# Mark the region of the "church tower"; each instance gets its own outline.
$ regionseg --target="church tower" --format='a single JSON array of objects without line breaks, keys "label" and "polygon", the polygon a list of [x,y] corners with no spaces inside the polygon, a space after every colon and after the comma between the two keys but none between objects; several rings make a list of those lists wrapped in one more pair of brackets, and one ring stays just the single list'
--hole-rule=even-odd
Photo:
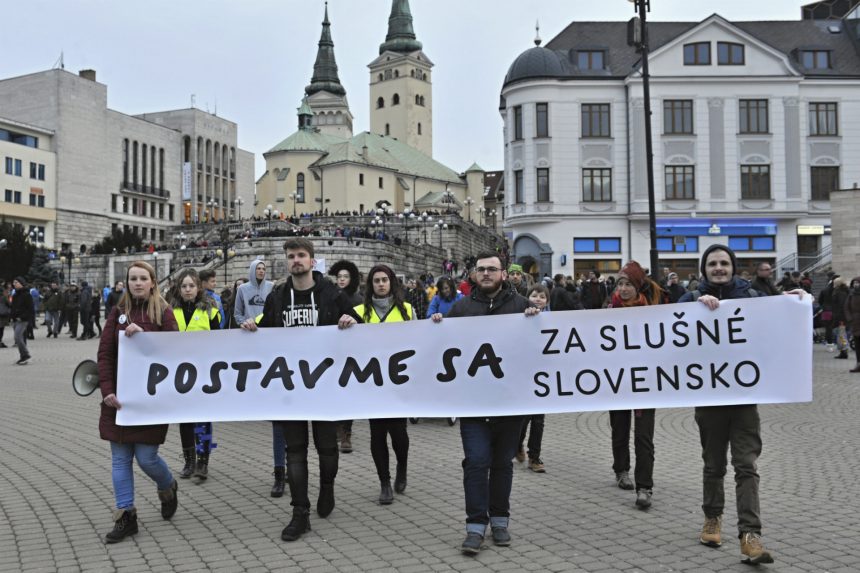
[{"label": "church tower", "polygon": [[431,71],[433,64],[422,51],[422,44],[416,38],[413,28],[412,17],[408,0],[392,0],[392,5],[386,41],[380,45],[379,56],[369,64],[370,74],[370,128],[373,133],[393,137],[432,158],[432,94]]},{"label": "church tower", "polygon": [[331,37],[330,24],[326,2],[324,19],[322,23],[322,30],[311,83],[305,89],[307,104],[313,113],[312,125],[323,133],[340,136],[347,139],[352,137],[353,117],[350,111],[345,90],[338,77],[338,70],[334,54],[334,45]]}]

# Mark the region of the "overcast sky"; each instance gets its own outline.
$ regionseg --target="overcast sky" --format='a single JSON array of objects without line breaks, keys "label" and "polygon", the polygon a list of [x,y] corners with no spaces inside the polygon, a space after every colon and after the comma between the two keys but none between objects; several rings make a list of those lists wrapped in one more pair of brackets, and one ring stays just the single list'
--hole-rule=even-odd
[{"label": "overcast sky", "polygon": [[[108,87],[108,106],[128,114],[190,107],[191,94],[196,94],[196,105],[239,124],[239,146],[256,154],[256,174],[264,171],[263,153],[297,129],[296,109],[311,78],[324,9],[323,0],[0,0],[4,21],[0,42],[0,77],[6,78],[51,69],[63,51],[66,71],[93,68]],[[461,172],[476,160],[486,171],[503,168],[499,92],[507,69],[519,53],[533,46],[535,20],[539,20],[544,43],[549,41],[573,20],[628,20],[633,14],[633,5],[626,0],[410,0],[415,32],[433,63],[434,158]],[[376,57],[387,30],[391,0],[329,0],[329,12],[340,79],[346,89],[356,132],[368,129],[368,63]],[[651,19],[700,21],[715,12],[731,20],[798,20],[805,0],[652,0]]]}]

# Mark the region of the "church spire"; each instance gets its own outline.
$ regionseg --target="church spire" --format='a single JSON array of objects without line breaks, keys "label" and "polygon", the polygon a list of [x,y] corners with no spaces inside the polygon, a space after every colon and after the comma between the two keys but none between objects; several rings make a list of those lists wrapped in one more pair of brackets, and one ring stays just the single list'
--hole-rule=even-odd
[{"label": "church spire", "polygon": [[331,37],[330,26],[326,1],[324,19],[322,23],[322,31],[318,47],[318,51],[314,67],[314,71],[310,86],[306,86],[305,91],[306,95],[311,95],[318,92],[323,91],[338,95],[345,95],[346,91],[340,82],[337,71],[337,66],[334,54],[334,45]]},{"label": "church spire", "polygon": [[388,32],[386,36],[386,41],[380,45],[379,53],[381,54],[387,51],[391,51],[403,53],[409,53],[422,49],[422,44],[416,38],[413,28],[413,21],[408,0],[392,0],[392,6],[389,21]]}]

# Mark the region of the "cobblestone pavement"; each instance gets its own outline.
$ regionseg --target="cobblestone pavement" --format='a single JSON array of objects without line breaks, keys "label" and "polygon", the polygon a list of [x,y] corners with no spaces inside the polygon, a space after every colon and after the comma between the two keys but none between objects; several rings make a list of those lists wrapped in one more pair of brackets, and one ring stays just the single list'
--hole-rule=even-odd
[{"label": "cobblestone pavement", "polygon": [[[216,423],[216,449],[210,463],[210,478],[203,486],[180,480],[180,508],[171,522],[161,520],[154,485],[136,468],[136,498],[141,528],[135,538],[107,547],[101,537],[110,529],[112,501],[109,448],[97,435],[98,393],[84,399],[73,394],[69,378],[79,360],[95,357],[96,341],[46,340],[42,329],[31,348],[34,358],[28,366],[13,366],[18,353],[12,348],[0,351],[0,571],[398,571],[402,572],[490,570],[501,571],[750,571],[740,563],[732,489],[728,481],[723,548],[710,550],[696,541],[702,521],[700,448],[691,409],[660,410],[657,414],[654,505],[647,513],[634,508],[634,493],[616,488],[612,474],[608,416],[605,412],[548,416],[543,453],[547,474],[536,474],[516,463],[512,497],[511,548],[486,547],[476,559],[462,556],[458,550],[465,531],[459,431],[440,420],[423,420],[410,427],[409,489],[390,506],[377,505],[378,485],[370,454],[368,423],[356,421],[353,454],[343,455],[336,484],[337,508],[327,520],[311,514],[313,531],[294,543],[281,542],[279,535],[290,516],[289,497],[271,499],[271,432],[269,423]],[[764,542],[776,555],[776,563],[760,570],[857,572],[860,568],[860,525],[857,477],[860,473],[860,375],[847,373],[854,361],[836,360],[821,347],[815,349],[815,403],[761,407],[764,449],[760,464]],[[172,427],[161,453],[174,471],[181,468],[178,428]],[[311,454],[311,499],[317,497],[315,454]]]}]

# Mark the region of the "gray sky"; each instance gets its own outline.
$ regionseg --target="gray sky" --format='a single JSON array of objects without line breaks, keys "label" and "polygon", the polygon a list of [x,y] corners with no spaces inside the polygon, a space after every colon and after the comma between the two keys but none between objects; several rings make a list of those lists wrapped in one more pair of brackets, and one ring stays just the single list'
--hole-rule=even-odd
[{"label": "gray sky", "polygon": [[[10,77],[50,69],[64,51],[66,71],[95,68],[99,81],[108,85],[108,104],[112,109],[129,114],[189,107],[191,94],[196,94],[197,108],[214,111],[239,125],[239,146],[256,154],[257,175],[265,169],[262,154],[297,129],[296,109],[311,78],[324,9],[323,0],[0,0],[5,25],[0,38],[0,77]],[[549,41],[573,20],[626,20],[633,16],[633,5],[626,0],[411,0],[415,32],[434,64],[434,157],[459,172],[476,160],[486,171],[503,168],[499,92],[507,69],[516,56],[533,45],[535,20],[540,20],[542,39]],[[329,12],[340,78],[346,89],[357,132],[368,129],[368,63],[378,55],[378,47],[385,37],[391,0],[329,0]],[[805,0],[652,0],[651,19],[700,21],[715,11],[731,20],[798,20]]]}]

